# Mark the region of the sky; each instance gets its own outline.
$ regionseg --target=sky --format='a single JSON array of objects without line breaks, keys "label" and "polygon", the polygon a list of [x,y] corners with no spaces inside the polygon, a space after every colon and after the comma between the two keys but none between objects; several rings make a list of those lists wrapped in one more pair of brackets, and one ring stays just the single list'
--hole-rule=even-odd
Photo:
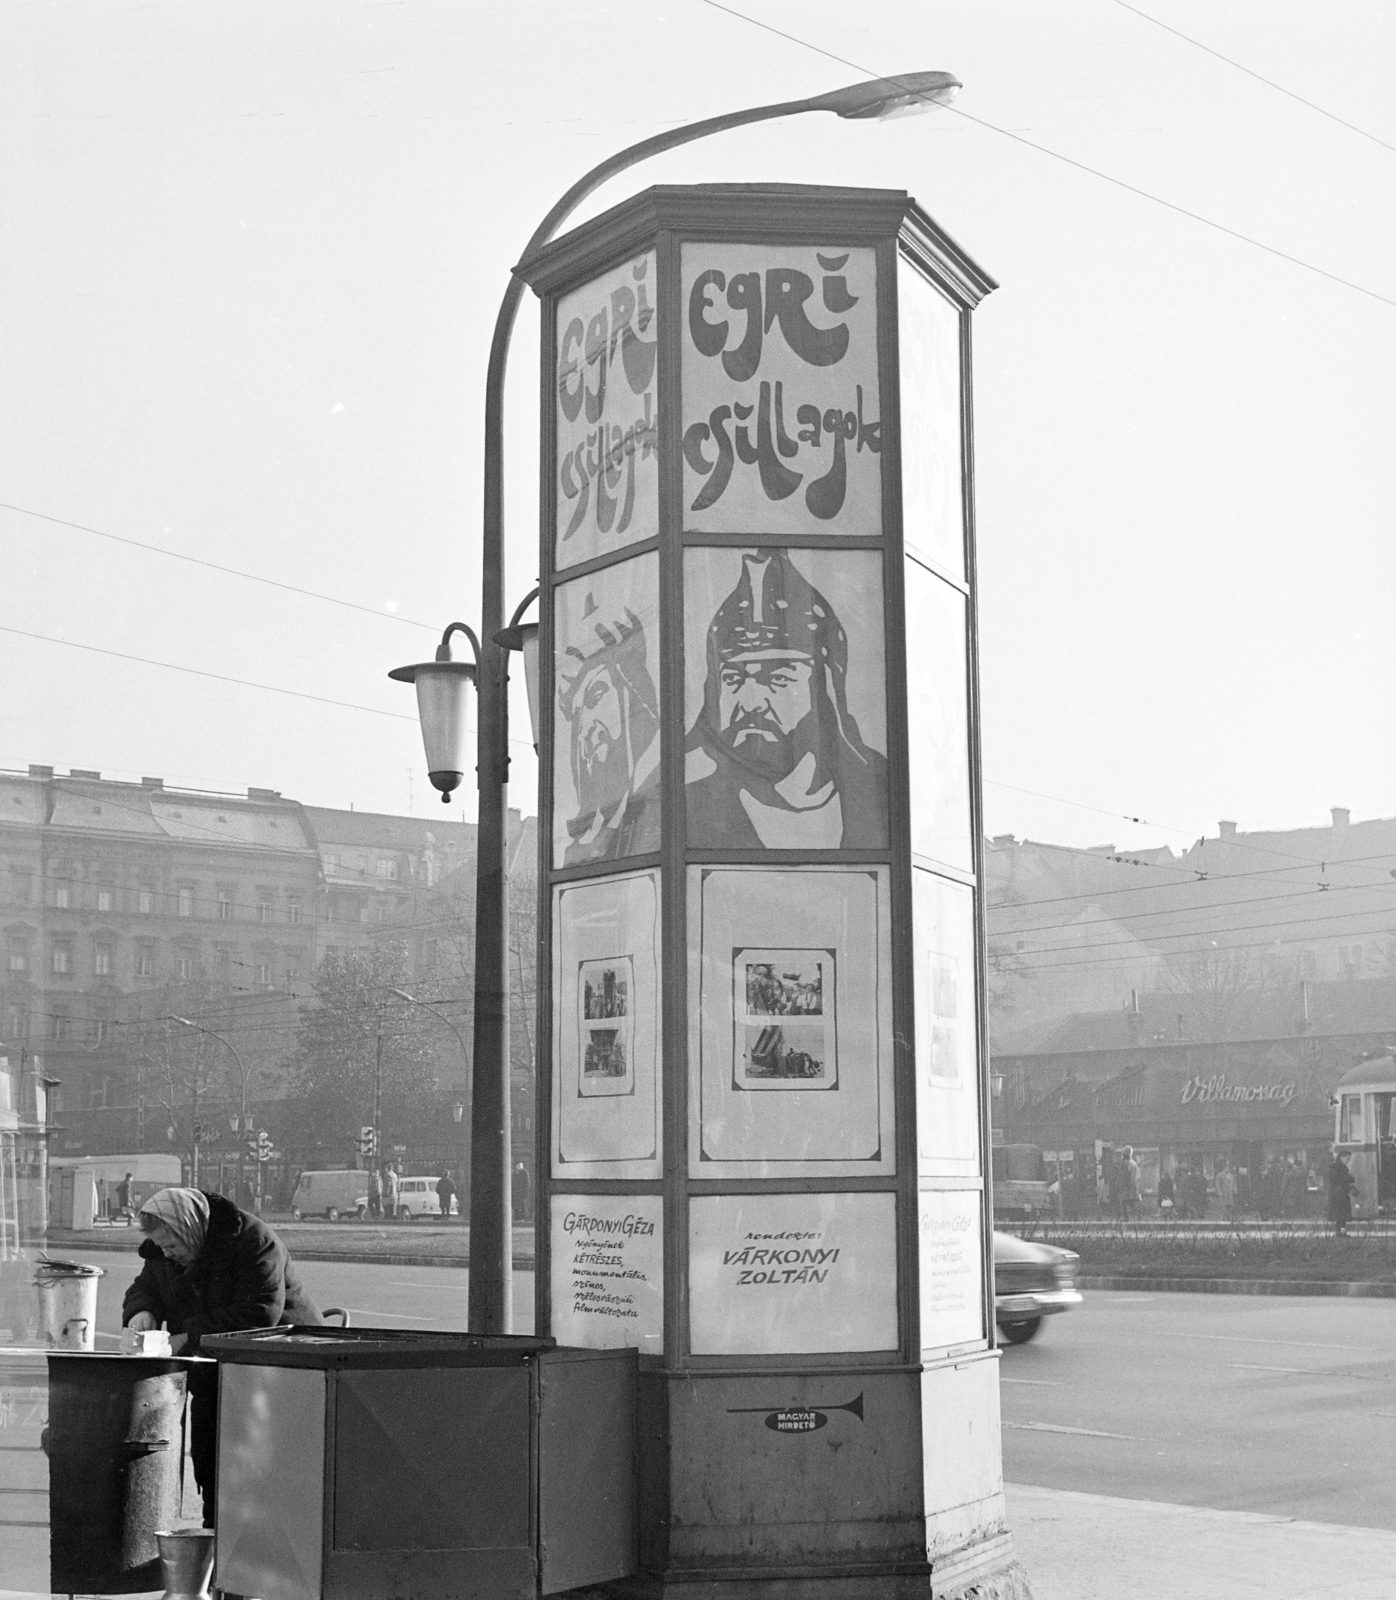
[{"label": "sky", "polygon": [[[444,624],[478,619],[482,402],[488,342],[511,264],[562,189],[616,149],[686,121],[908,70],[948,69],[964,82],[954,109],[879,124],[800,116],[702,141],[610,182],[576,216],[580,222],[653,182],[813,182],[907,189],[999,282],[974,324],[985,830],[1071,844],[1186,845],[1228,817],[1248,831],[1396,814],[1396,749],[1383,696],[1396,677],[1396,97],[1396,7],[1313,0],[859,0],[663,0],[645,7],[557,0],[183,1],[0,0],[0,767],[38,763],[220,791],[269,786],[308,803],[443,817],[426,779],[411,694],[387,669],[428,655]],[[528,295],[512,349],[507,414],[509,604],[537,575],[538,306]],[[514,699],[511,804],[534,811],[537,782],[521,685]]]}]

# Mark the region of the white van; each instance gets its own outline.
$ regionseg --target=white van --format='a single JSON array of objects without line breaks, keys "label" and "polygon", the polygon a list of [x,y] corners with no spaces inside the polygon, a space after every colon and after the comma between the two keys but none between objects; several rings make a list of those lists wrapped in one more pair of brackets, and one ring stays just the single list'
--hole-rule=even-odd
[{"label": "white van", "polygon": [[334,1222],[344,1215],[356,1216],[360,1219],[367,1217],[369,1174],[367,1170],[303,1171],[291,1201],[291,1217],[298,1222],[306,1215],[321,1215]]},{"label": "white van", "polygon": [[[398,1217],[403,1220],[410,1220],[416,1217],[427,1217],[440,1218],[441,1212],[437,1188],[438,1176],[410,1176],[400,1178],[398,1200]],[[451,1215],[457,1214],[458,1208],[454,1195],[451,1204]]]}]

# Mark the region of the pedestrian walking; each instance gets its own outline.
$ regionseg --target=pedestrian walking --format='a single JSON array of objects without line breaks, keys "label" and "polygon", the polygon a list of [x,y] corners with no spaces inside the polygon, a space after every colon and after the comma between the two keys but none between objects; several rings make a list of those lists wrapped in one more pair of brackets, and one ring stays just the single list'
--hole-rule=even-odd
[{"label": "pedestrian walking", "polygon": [[1286,1159],[1281,1175],[1281,1215],[1290,1218],[1297,1218],[1303,1215],[1306,1188],[1305,1177],[1294,1156],[1290,1155]]},{"label": "pedestrian walking", "polygon": [[382,1198],[384,1215],[389,1219],[396,1219],[398,1212],[399,1188],[399,1175],[391,1164],[385,1162],[382,1172]]},{"label": "pedestrian walking", "polygon": [[449,1170],[443,1168],[439,1179],[436,1188],[440,1209],[440,1213],[443,1218],[449,1218],[452,1211],[452,1205],[457,1193],[456,1187],[451,1177]]},{"label": "pedestrian walking", "polygon": [[[320,1325],[323,1319],[300,1282],[284,1245],[270,1227],[221,1195],[176,1186],[160,1190],[142,1205],[136,1221],[147,1236],[139,1251],[145,1265],[123,1297],[122,1326],[138,1331],[168,1327],[173,1354],[195,1355],[205,1334],[296,1324]],[[187,1373],[190,1402],[190,1458],[202,1497],[204,1526],[213,1527],[216,1494],[217,1366],[195,1363]]]},{"label": "pedestrian walking", "polygon": [[368,1214],[372,1219],[382,1219],[382,1201],[383,1189],[381,1175],[378,1168],[372,1168],[369,1173],[367,1202]]},{"label": "pedestrian walking", "polygon": [[1352,1220],[1352,1192],[1355,1187],[1355,1180],[1347,1165],[1347,1155],[1337,1150],[1327,1175],[1328,1193],[1327,1218],[1333,1223],[1336,1237],[1345,1237],[1348,1223]]},{"label": "pedestrian walking", "polygon": [[131,1208],[132,1202],[132,1172],[127,1172],[116,1188],[116,1196],[119,1215],[128,1220],[132,1214]]},{"label": "pedestrian walking", "polygon": [[1165,1169],[1160,1175],[1158,1186],[1157,1200],[1159,1211],[1166,1215],[1172,1215],[1176,1207],[1176,1190],[1173,1176]]},{"label": "pedestrian walking", "polygon": [[1208,1208],[1208,1183],[1205,1170],[1199,1161],[1189,1173],[1186,1182],[1187,1207],[1189,1214],[1199,1219],[1205,1218]]}]

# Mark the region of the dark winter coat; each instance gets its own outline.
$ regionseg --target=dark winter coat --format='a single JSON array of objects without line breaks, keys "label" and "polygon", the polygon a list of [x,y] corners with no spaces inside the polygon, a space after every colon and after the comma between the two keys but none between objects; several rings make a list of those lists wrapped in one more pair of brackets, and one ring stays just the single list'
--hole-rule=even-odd
[{"label": "dark winter coat", "polygon": [[122,1325],[144,1310],[175,1332],[190,1335],[185,1354],[196,1353],[202,1335],[292,1324],[321,1325],[322,1319],[290,1263],[287,1250],[272,1229],[255,1216],[241,1210],[224,1196],[209,1194],[209,1224],[202,1251],[186,1270],[167,1258],[151,1239],[139,1247],[144,1266],[123,1297]]},{"label": "dark winter coat", "polygon": [[1339,1226],[1352,1220],[1351,1192],[1356,1181],[1347,1166],[1336,1158],[1328,1170],[1327,1178],[1328,1188],[1328,1219]]}]

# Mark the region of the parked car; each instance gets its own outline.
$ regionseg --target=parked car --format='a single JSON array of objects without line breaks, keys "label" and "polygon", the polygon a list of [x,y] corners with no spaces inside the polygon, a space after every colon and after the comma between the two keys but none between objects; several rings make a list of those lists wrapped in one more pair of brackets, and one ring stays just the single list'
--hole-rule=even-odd
[{"label": "parked car", "polygon": [[[406,1176],[400,1179],[398,1201],[398,1217],[402,1220],[410,1220],[416,1217],[440,1217],[441,1213],[437,1187],[440,1178],[433,1176]],[[454,1196],[451,1203],[451,1215],[459,1210]]]},{"label": "parked car", "polygon": [[1027,1342],[1038,1333],[1044,1316],[1066,1311],[1082,1303],[1082,1296],[1075,1286],[1079,1256],[1074,1252],[995,1231],[993,1237],[995,1300],[995,1321],[1004,1341],[1013,1345]]},{"label": "parked car", "polygon": [[321,1215],[333,1222],[346,1214],[364,1218],[368,1208],[368,1172],[364,1170],[334,1170],[330,1171],[305,1171],[301,1175],[291,1201],[291,1216],[298,1222],[306,1215]]}]

